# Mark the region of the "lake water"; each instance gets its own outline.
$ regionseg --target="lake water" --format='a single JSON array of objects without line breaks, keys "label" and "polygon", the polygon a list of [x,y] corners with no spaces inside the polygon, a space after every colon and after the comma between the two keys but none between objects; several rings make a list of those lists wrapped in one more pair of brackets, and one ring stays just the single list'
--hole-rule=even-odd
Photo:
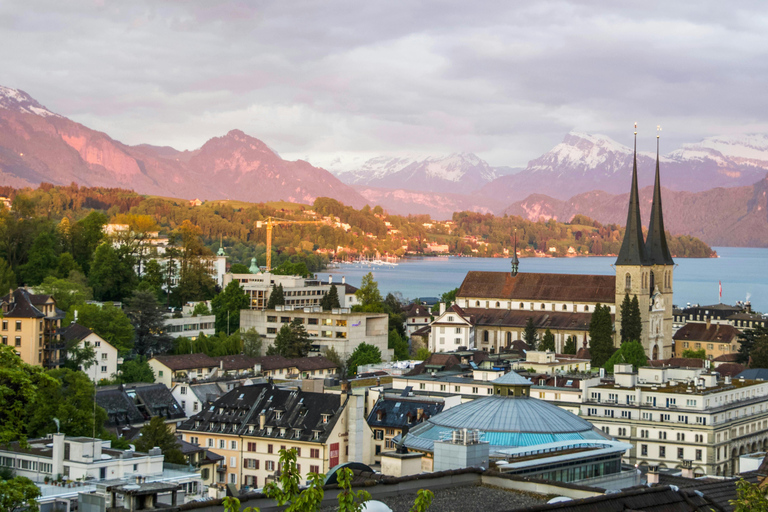
[{"label": "lake water", "polygon": [[[713,304],[718,302],[718,281],[722,282],[723,293],[722,303],[734,304],[739,300],[751,300],[754,310],[768,313],[768,248],[742,248],[716,247],[719,258],[697,259],[676,259],[677,266],[674,272],[674,304],[684,306],[688,303]],[[359,286],[363,275],[371,271],[383,295],[390,292],[399,292],[406,298],[437,296],[460,285],[468,270],[495,271],[510,271],[510,259],[500,258],[428,257],[402,259],[396,267],[345,265],[321,274],[325,278],[331,273],[336,281],[343,275],[351,285]],[[520,260],[520,272],[528,272],[614,275],[615,257],[582,257],[578,258],[524,258]]]}]

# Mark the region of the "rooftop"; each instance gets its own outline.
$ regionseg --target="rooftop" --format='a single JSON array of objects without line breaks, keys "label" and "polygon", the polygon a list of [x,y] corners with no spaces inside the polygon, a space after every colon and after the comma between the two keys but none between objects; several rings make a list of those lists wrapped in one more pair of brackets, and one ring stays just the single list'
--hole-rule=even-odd
[{"label": "rooftop", "polygon": [[615,276],[603,275],[550,274],[540,273],[518,273],[515,277],[508,272],[469,271],[459,289],[456,297],[520,300],[544,300],[586,302],[598,302],[612,305],[615,301]]}]

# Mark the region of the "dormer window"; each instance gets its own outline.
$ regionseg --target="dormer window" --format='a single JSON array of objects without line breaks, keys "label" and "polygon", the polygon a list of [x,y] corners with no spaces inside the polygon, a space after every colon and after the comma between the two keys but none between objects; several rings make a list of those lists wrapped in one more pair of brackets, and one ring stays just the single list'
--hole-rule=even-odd
[{"label": "dormer window", "polygon": [[328,423],[329,415],[325,414],[323,414],[322,417],[322,422],[323,424],[327,424]]},{"label": "dormer window", "polygon": [[382,421],[382,420],[384,416],[384,412],[382,410],[378,410],[380,411],[377,411],[377,421]]},{"label": "dormer window", "polygon": [[280,420],[282,417],[282,411],[275,411],[275,418],[276,420]]},{"label": "dormer window", "polygon": [[272,433],[272,427],[267,427],[266,431],[267,435],[271,435]]},{"label": "dormer window", "polygon": [[281,437],[285,437],[286,433],[286,429],[285,428],[281,428],[280,431],[280,435]]},{"label": "dormer window", "polygon": [[318,440],[320,436],[320,432],[319,431],[315,431],[313,434],[313,438],[314,440]]}]

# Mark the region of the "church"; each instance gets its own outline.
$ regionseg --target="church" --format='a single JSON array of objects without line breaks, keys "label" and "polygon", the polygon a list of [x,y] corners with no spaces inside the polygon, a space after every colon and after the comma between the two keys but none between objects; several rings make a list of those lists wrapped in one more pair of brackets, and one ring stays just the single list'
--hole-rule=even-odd
[{"label": "church", "polygon": [[631,298],[636,295],[640,306],[642,329],[642,343],[650,360],[672,357],[673,272],[674,263],[668,248],[664,227],[660,179],[658,134],[654,189],[649,228],[644,238],[640,216],[635,133],[635,142],[631,186],[625,235],[614,267],[615,275],[548,274],[519,272],[519,261],[515,249],[510,272],[469,271],[457,292],[455,304],[439,315],[431,325],[428,348],[433,352],[444,352],[469,347],[494,353],[511,346],[514,340],[522,339],[523,331],[528,319],[532,319],[541,338],[547,328],[554,334],[556,352],[561,353],[568,337],[575,337],[577,349],[589,345],[588,331],[592,313],[598,304],[610,307],[617,347],[620,342],[618,335],[621,318],[620,306],[626,294]]}]

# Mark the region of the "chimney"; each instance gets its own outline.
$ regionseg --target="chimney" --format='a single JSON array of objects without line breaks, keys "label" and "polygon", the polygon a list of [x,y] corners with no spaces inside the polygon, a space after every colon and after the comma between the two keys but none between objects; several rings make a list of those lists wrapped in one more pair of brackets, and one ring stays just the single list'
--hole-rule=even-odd
[{"label": "chimney", "polygon": [[682,460],[682,469],[681,476],[684,478],[688,478],[692,479],[695,478],[694,471],[692,465],[692,460]]},{"label": "chimney", "polygon": [[78,316],[78,312],[76,308],[74,311],[74,323],[77,323]]},{"label": "chimney", "polygon": [[331,275],[329,275],[329,284],[332,284],[333,280],[333,276]]},{"label": "chimney", "polygon": [[446,307],[446,303],[444,302],[440,302],[439,305],[439,314],[441,315],[445,313]]},{"label": "chimney", "polygon": [[707,329],[709,329],[711,325],[711,316],[705,316],[706,324]]},{"label": "chimney", "polygon": [[342,276],[342,284],[345,284],[346,280],[345,281],[345,276]]},{"label": "chimney", "polygon": [[648,485],[654,485],[659,483],[659,479],[658,466],[650,466],[646,476]]},{"label": "chimney", "polygon": [[265,413],[262,412],[259,416],[259,429],[262,430],[264,429],[265,425],[265,421],[266,417]]}]

